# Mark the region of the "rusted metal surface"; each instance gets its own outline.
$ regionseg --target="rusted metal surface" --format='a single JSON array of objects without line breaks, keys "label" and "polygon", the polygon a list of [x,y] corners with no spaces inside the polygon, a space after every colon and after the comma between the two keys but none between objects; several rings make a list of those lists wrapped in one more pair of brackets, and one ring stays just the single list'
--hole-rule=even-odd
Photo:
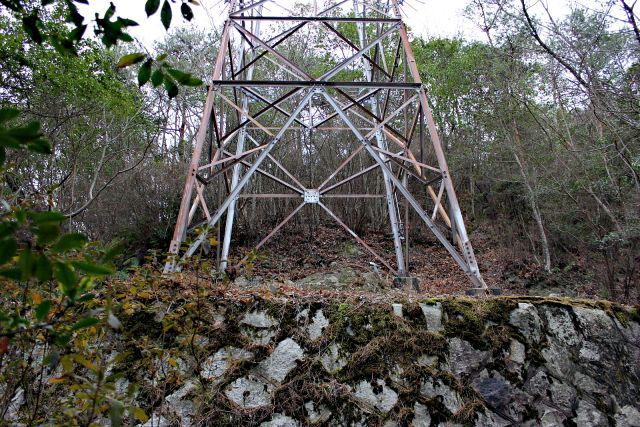
[{"label": "rusted metal surface", "polygon": [[[224,25],[215,67],[211,77],[201,125],[193,143],[194,147],[170,251],[174,256],[166,263],[165,272],[179,269],[177,261],[193,255],[212,232],[225,234],[218,267],[224,271],[231,252],[235,213],[246,203],[236,204],[237,199],[261,200],[265,203],[301,203],[259,240],[254,250],[259,250],[297,215],[305,215],[304,205],[315,204],[364,247],[371,256],[394,274],[407,275],[411,234],[416,226],[409,226],[410,212],[429,229],[469,278],[473,288],[485,288],[467,233],[442,146],[400,11],[397,0],[346,0],[329,2],[324,10],[308,17],[291,12],[276,0],[259,0],[249,4],[232,0],[229,4],[229,15]],[[395,265],[371,247],[324,203],[325,199],[352,200],[385,199],[395,258]],[[316,54],[315,58],[330,56],[333,65],[315,73],[309,70],[303,57],[289,55],[288,47],[309,40],[307,32],[332,43],[333,47],[305,45],[305,50]],[[299,165],[289,169],[286,156],[294,154],[309,160],[327,144],[334,145],[329,163],[332,169],[301,174]],[[368,174],[381,174],[385,186],[349,191]],[[179,251],[190,227],[194,232],[187,250]],[[201,155],[208,132],[210,144],[209,153]],[[301,139],[315,148],[302,150]],[[355,25],[357,32],[346,31],[344,25]],[[418,199],[409,189],[421,188]]]}]

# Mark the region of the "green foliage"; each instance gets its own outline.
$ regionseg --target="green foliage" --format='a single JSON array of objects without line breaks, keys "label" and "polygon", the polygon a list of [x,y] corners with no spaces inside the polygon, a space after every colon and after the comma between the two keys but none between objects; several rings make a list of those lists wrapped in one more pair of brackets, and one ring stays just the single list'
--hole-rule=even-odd
[{"label": "green foliage", "polygon": [[[111,301],[97,298],[94,293],[103,278],[115,270],[109,263],[114,254],[112,249],[103,249],[89,242],[82,233],[62,233],[62,224],[66,217],[60,213],[35,211],[26,206],[10,206],[5,202],[0,213],[0,285],[4,291],[0,295],[0,380],[3,384],[3,402],[10,402],[18,387],[38,392],[35,406],[30,406],[29,419],[23,419],[31,424],[54,420],[61,425],[77,424],[90,425],[101,413],[109,413],[113,425],[121,425],[125,413],[143,423],[147,417],[141,409],[130,404],[135,387],[129,388],[126,403],[116,392],[114,384],[118,377],[112,374],[107,375],[107,367],[98,346],[89,346],[89,340],[97,342],[111,329],[119,329],[120,323],[112,310]],[[8,145],[2,140],[3,148],[18,149],[31,149],[34,139],[39,141],[40,146],[49,146],[39,133],[25,132],[20,124],[12,125],[10,120],[20,120],[15,110],[2,109],[0,115],[3,119],[3,135],[10,135]],[[68,406],[56,408],[55,413],[43,414],[47,397],[59,398],[59,387],[64,387]],[[61,376],[45,378],[46,368],[54,371],[60,367]],[[37,351],[42,352],[41,357],[24,359],[24,355]]]},{"label": "green foliage", "polygon": [[[83,3],[87,4],[87,0],[46,0],[40,5],[22,0],[2,0],[1,3],[8,8],[14,19],[18,20],[31,41],[37,45],[49,44],[61,55],[78,55],[82,46],[82,41],[87,28],[84,17],[79,11],[75,3]],[[134,41],[128,31],[131,27],[138,26],[138,23],[130,19],[116,16],[116,6],[112,2],[102,15],[96,14],[94,22],[94,33],[105,47],[110,48],[121,43],[128,43]],[[140,87],[149,81],[150,71],[153,58],[145,53],[132,53],[122,57],[116,65],[121,68],[144,62],[138,73],[138,80]],[[200,80],[193,77],[189,73],[181,72],[187,77],[182,80],[176,78],[167,90],[171,98],[175,97],[178,91],[176,83],[188,86],[195,86],[203,84]],[[172,1],[164,0],[160,13],[160,20],[167,31],[170,27],[172,20]],[[182,1],[179,8],[184,20],[191,21],[194,15],[190,4],[199,4],[194,0]],[[53,25],[45,18],[49,13],[47,6],[54,6],[59,13],[63,25]],[[145,4],[145,11],[148,17],[153,15],[159,10],[160,0],[148,0]]]},{"label": "green foliage", "polygon": [[[121,57],[117,65],[120,68],[125,68],[143,61],[145,61],[143,65],[139,68],[137,77],[139,86],[142,86],[148,82],[150,78],[154,87],[158,86],[163,82],[169,98],[174,98],[179,93],[178,84],[191,87],[202,85],[202,80],[196,77],[191,74],[172,67],[166,62],[166,55],[162,55],[155,59],[148,57],[142,53],[131,53]],[[156,67],[152,75],[152,66]]]},{"label": "green foliage", "polygon": [[161,19],[163,26],[164,24],[165,29],[169,29],[171,23],[172,17],[172,12],[169,0],[164,0],[163,5],[161,11]]},{"label": "green foliage", "polygon": [[36,153],[47,154],[51,154],[51,148],[48,142],[44,139],[40,129],[40,123],[33,121],[23,125],[14,125],[12,124],[19,115],[19,110],[12,108],[2,108],[0,111],[0,168],[6,160],[6,148],[25,148]]}]

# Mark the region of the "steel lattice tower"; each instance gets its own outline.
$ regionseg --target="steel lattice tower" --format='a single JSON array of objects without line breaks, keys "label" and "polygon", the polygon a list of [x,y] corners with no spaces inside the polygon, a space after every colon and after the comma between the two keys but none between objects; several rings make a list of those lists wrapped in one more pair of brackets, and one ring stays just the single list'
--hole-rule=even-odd
[{"label": "steel lattice tower", "polygon": [[[261,198],[297,200],[295,208],[259,242],[257,250],[306,205],[315,205],[331,217],[380,262],[396,275],[405,277],[408,246],[402,247],[409,226],[401,221],[401,203],[415,212],[468,276],[474,288],[485,289],[465,226],[443,150],[416,64],[397,0],[333,0],[320,11],[315,3],[294,13],[273,0],[261,0],[250,3],[232,0],[228,4],[228,12],[188,172],[165,272],[179,269],[178,260],[193,255],[202,245],[207,245],[209,233],[216,227],[224,230],[218,269],[226,269],[239,199]],[[396,266],[390,265],[341,220],[328,205],[330,199],[355,199],[367,201],[376,198],[385,199],[396,258]],[[335,170],[321,181],[305,184],[282,163],[288,155],[314,157],[314,140],[334,146]],[[384,194],[351,194],[343,189],[366,174],[382,175]],[[253,185],[258,178],[284,189],[286,193],[264,192],[261,185]],[[215,203],[207,194],[216,182],[219,190]],[[292,45],[304,54],[289,55]],[[300,46],[305,30],[308,43]],[[308,142],[305,146],[297,145],[302,139]]]}]

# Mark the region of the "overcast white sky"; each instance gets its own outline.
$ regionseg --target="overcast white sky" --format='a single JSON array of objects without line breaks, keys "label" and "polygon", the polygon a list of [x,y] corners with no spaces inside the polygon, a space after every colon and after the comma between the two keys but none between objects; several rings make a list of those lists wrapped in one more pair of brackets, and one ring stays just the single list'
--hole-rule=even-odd
[{"label": "overcast white sky", "polygon": [[[476,25],[464,16],[463,10],[470,0],[406,0],[403,9],[405,21],[414,33],[428,37],[442,36],[449,37],[460,35],[467,38],[483,38]],[[144,0],[111,0],[116,6],[116,15],[136,20],[141,25],[129,32],[146,46],[150,48],[155,40],[162,40],[166,33],[160,21],[159,13],[148,19],[144,11]],[[178,2],[173,6],[174,13],[172,28],[187,25],[194,25],[204,29],[208,29],[221,24],[226,15],[223,0],[200,0],[201,6],[194,6],[195,19],[189,24],[179,14]],[[569,2],[579,1],[585,6],[596,0],[545,0],[555,14],[562,14],[569,10]],[[109,0],[98,0],[90,2],[90,7],[84,9],[91,17],[96,11],[102,15],[109,5]],[[282,4],[289,5],[296,3],[305,3],[305,0],[281,0]],[[319,4],[323,4],[323,0],[318,0]]]}]

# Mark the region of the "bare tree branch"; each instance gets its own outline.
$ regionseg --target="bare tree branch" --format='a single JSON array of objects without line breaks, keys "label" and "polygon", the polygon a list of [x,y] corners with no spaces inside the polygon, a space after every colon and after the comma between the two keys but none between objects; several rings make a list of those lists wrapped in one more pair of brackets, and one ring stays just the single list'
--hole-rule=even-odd
[{"label": "bare tree branch", "polygon": [[639,45],[640,43],[640,30],[638,27],[635,14],[633,9],[635,6],[635,1],[631,6],[624,0],[620,0],[623,8],[626,14],[629,23],[632,27]]},{"label": "bare tree branch", "polygon": [[92,193],[99,169],[94,177],[89,193],[90,197],[81,207],[74,211],[69,213],[65,214],[66,217],[71,218],[77,216],[87,209],[100,194],[107,188],[108,188],[115,179],[122,174],[126,173],[134,169],[143,162],[149,149],[154,141],[153,137],[146,146],[142,156],[136,163],[129,167],[118,171],[96,192],[95,196],[92,195]]},{"label": "bare tree branch", "polygon": [[557,53],[550,48],[542,39],[539,34],[529,14],[524,0],[520,0],[521,2],[523,12],[527,22],[528,27],[532,35],[541,47],[575,77],[579,84],[589,91],[590,87],[587,81],[586,82],[576,69]]}]

